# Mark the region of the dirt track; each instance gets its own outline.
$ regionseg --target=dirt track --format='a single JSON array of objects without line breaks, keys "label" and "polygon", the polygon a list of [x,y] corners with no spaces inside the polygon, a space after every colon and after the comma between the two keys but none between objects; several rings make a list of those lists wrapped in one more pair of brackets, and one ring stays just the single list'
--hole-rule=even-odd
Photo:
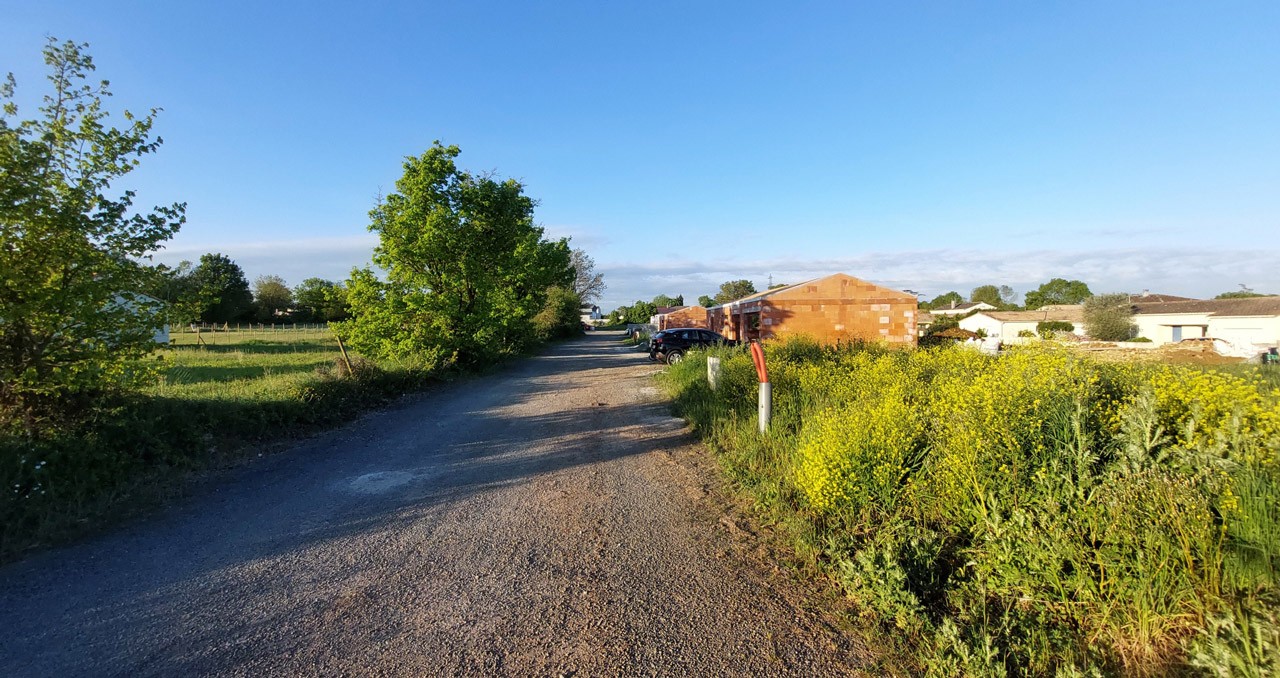
[{"label": "dirt track", "polygon": [[751,539],[726,520],[704,452],[659,401],[650,378],[657,366],[617,343],[618,334],[601,333],[556,347],[497,374],[438,389],[228,474],[164,515],[81,545],[43,554],[0,570],[0,675],[689,675],[843,675],[867,668],[865,651],[804,602],[807,595],[748,553]]}]

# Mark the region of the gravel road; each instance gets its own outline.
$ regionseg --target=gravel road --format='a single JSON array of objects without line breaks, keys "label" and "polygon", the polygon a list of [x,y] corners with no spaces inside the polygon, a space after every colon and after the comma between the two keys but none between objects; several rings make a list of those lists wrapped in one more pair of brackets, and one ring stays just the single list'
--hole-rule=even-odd
[{"label": "gravel road", "polygon": [[859,641],[836,630],[808,592],[751,551],[752,534],[726,515],[706,453],[668,412],[651,381],[657,365],[619,344],[620,334],[600,332],[555,347],[491,375],[444,386],[229,472],[204,485],[178,507],[93,540],[0,568],[0,676],[129,675],[519,675],[542,676],[663,675],[847,675],[873,670]]}]

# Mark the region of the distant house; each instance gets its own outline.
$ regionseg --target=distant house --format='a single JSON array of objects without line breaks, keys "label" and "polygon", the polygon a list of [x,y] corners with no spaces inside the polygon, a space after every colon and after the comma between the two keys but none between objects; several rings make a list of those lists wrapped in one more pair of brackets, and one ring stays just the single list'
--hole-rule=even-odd
[{"label": "distant house", "polygon": [[[165,302],[145,294],[132,292],[119,293],[114,296],[114,301],[117,305],[132,309],[145,305],[160,308],[165,307]],[[166,345],[170,344],[170,325],[166,323],[153,331],[153,341],[158,344]]]},{"label": "distant house", "polygon": [[598,306],[594,305],[580,307],[580,316],[581,322],[591,324],[604,318]]},{"label": "distant house", "polygon": [[728,303],[707,309],[709,329],[735,340],[772,339],[790,334],[810,336],[823,343],[852,339],[913,346],[917,343],[917,300],[915,295],[881,286],[841,273],[809,281],[768,290]]},{"label": "distant house", "polygon": [[945,307],[930,309],[930,313],[934,316],[959,316],[978,311],[996,311],[996,307],[985,302],[967,302],[965,303],[953,303]]},{"label": "distant house", "polygon": [[[1055,321],[1070,323],[1073,327],[1072,334],[1083,336],[1083,307],[1079,305],[1054,305],[1030,311],[981,311],[959,321],[959,328],[984,335],[988,340],[1008,344],[1018,344],[1039,339],[1037,328],[1040,322]],[[1031,336],[1024,336],[1029,332]]]},{"label": "distant house", "polygon": [[1208,337],[1227,341],[1241,346],[1280,347],[1280,297],[1256,297],[1252,298],[1178,301],[1146,303],[1135,303],[1133,319],[1137,326],[1139,335],[1159,344],[1177,342],[1184,339]]}]

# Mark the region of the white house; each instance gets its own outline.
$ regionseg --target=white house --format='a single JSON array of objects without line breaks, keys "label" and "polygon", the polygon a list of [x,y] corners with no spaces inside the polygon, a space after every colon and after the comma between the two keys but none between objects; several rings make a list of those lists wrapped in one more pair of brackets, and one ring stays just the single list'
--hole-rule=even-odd
[{"label": "white house", "polygon": [[[1040,339],[1036,328],[1040,322],[1057,321],[1070,323],[1073,328],[1070,333],[1083,337],[1083,316],[1082,305],[1059,305],[1046,307],[1031,311],[981,311],[959,321],[959,328],[985,335],[988,341],[998,342],[1006,344],[1017,344]],[[1018,336],[1028,334],[1032,336]]]},{"label": "white house", "polygon": [[1280,297],[1256,297],[1254,298],[1180,301],[1157,303],[1135,303],[1133,318],[1138,327],[1138,334],[1158,344],[1179,342],[1184,339],[1208,337],[1227,341],[1240,346],[1280,347]]},{"label": "white house", "polygon": [[592,324],[596,321],[602,320],[603,316],[598,306],[594,305],[580,307],[580,321],[587,324]]}]

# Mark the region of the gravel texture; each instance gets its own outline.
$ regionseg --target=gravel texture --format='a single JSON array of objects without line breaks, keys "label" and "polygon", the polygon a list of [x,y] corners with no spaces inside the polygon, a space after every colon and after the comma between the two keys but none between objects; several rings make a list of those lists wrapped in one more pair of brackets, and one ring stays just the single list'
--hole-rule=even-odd
[{"label": "gravel texture", "polygon": [[620,334],[597,332],[490,375],[442,387],[222,475],[164,514],[81,544],[38,555],[0,570],[0,675],[518,675],[545,676],[669,675],[848,675],[872,669],[862,644],[836,626],[811,592],[761,557],[755,533],[730,516],[705,452],[661,401],[650,376],[660,367],[619,343]]}]

